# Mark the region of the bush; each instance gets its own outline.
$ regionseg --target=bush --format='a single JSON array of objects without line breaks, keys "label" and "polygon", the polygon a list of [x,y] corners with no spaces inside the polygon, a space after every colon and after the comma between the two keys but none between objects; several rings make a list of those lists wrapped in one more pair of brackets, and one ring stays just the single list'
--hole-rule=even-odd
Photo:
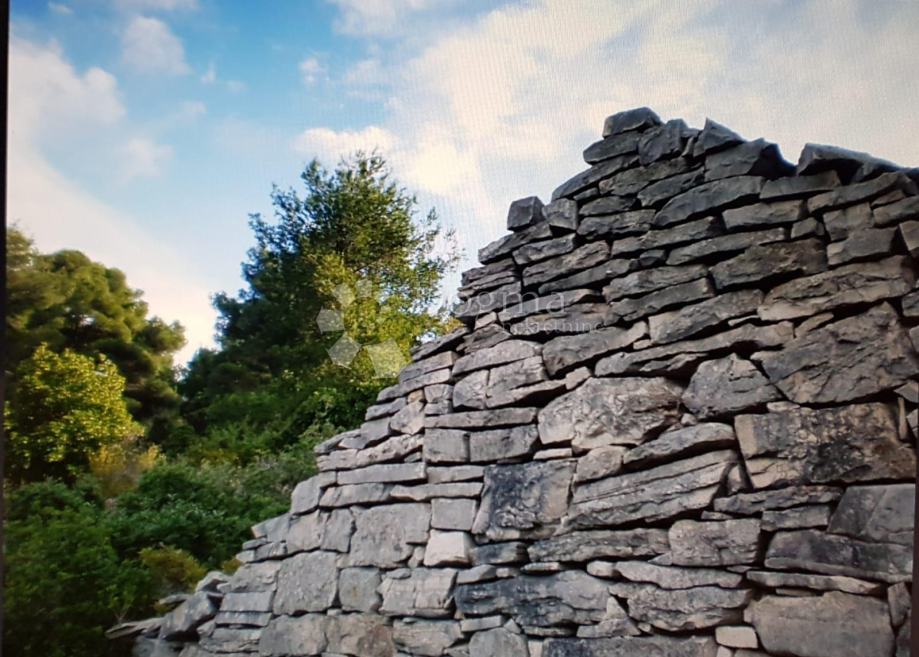
[{"label": "bush", "polygon": [[179,592],[191,592],[199,580],[204,577],[207,571],[193,556],[183,550],[167,546],[161,546],[154,548],[144,548],[139,553],[139,561],[150,571],[156,596],[160,597]]},{"label": "bush", "polygon": [[13,493],[10,502],[11,515],[6,528],[6,618],[2,653],[10,657],[71,657],[75,655],[106,655],[113,648],[104,636],[105,629],[129,616],[139,615],[148,611],[153,599],[152,579],[147,569],[136,560],[120,561],[110,539],[110,531],[101,508],[85,500],[79,493],[51,481],[22,487]]}]

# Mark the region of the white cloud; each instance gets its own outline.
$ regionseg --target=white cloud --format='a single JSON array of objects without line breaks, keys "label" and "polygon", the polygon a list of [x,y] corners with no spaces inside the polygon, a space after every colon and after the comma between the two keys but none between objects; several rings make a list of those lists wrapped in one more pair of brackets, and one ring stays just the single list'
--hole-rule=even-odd
[{"label": "white cloud", "polygon": [[[808,0],[804,2],[737,3],[731,0],[700,0],[692,4],[657,0],[542,0],[520,6],[502,7],[445,31],[434,32],[424,46],[409,52],[395,47],[351,68],[342,81],[356,89],[366,80],[385,80],[387,117],[374,128],[392,135],[394,168],[403,182],[426,195],[456,229],[468,255],[503,232],[506,207],[514,198],[535,194],[546,200],[555,186],[586,166],[580,156],[582,149],[598,138],[605,115],[646,104],[666,118],[680,117],[699,127],[708,115],[750,138],[763,137],[778,142],[792,161],[806,141],[835,143],[908,164],[919,164],[919,123],[914,119],[919,97],[913,62],[919,60],[919,43],[912,28],[919,22],[919,4],[901,2],[878,5],[867,0]],[[385,26],[393,12],[419,10],[426,4],[341,2],[342,24],[351,32],[369,34],[371,24]]]},{"label": "white cloud", "polygon": [[122,58],[126,65],[137,71],[145,73],[161,73],[173,75],[187,74],[191,70],[185,60],[184,48],[181,41],[170,29],[168,25],[159,19],[143,16],[137,16],[130,21],[122,35]]},{"label": "white cloud", "polygon": [[154,177],[160,175],[163,165],[172,158],[173,150],[171,146],[156,143],[151,139],[144,137],[135,137],[128,140],[123,149],[124,161],[124,167],[122,171],[123,179],[128,180],[140,177]]},{"label": "white cloud", "polygon": [[319,76],[325,72],[325,69],[316,57],[308,57],[300,62],[298,68],[301,75],[301,78],[306,85],[311,85],[315,84]]},{"label": "white cloud", "polygon": [[72,8],[65,4],[56,2],[48,2],[48,9],[52,12],[60,15],[64,15],[68,16],[73,14]]},{"label": "white cloud", "polygon": [[247,89],[247,85],[243,82],[238,80],[229,80],[225,83],[228,90],[232,93],[242,93]]},{"label": "white cloud", "polygon": [[192,121],[206,114],[207,112],[207,108],[205,103],[201,101],[183,101],[180,106],[175,118],[180,121]]},{"label": "white cloud", "polygon": [[179,353],[179,361],[187,360],[198,347],[212,345],[215,314],[210,304],[208,288],[199,282],[202,277],[176,254],[173,248],[139,226],[137,221],[96,198],[51,166],[41,153],[41,143],[62,139],[72,132],[85,134],[101,128],[116,128],[126,114],[119,98],[116,78],[96,67],[81,74],[67,61],[57,44],[39,45],[14,36],[10,39],[9,121],[7,126],[9,139],[7,217],[35,239],[39,248],[46,251],[68,248],[80,249],[92,258],[124,271],[130,284],[143,290],[151,312],[169,321],[179,320],[185,327],[189,345]]},{"label": "white cloud", "polygon": [[336,131],[326,128],[312,128],[304,131],[296,137],[292,145],[295,152],[310,158],[316,157],[328,166],[333,166],[341,157],[359,150],[367,152],[377,149],[385,153],[392,151],[397,145],[396,137],[387,130],[376,126],[370,126],[358,131]]},{"label": "white cloud", "polygon": [[404,25],[405,20],[413,14],[453,4],[447,0],[328,0],[339,7],[341,15],[336,24],[337,29],[347,34],[364,35],[391,35]]}]

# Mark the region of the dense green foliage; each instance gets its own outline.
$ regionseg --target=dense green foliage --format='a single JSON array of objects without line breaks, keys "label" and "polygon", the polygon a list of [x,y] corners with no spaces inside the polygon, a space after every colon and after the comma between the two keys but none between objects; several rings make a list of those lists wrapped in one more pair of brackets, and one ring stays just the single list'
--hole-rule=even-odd
[{"label": "dense green foliage", "polygon": [[[268,449],[292,444],[319,426],[353,426],[361,421],[364,409],[394,372],[381,372],[374,365],[372,349],[362,349],[347,368],[333,363],[327,352],[343,334],[340,330],[322,333],[316,319],[323,308],[341,312],[347,335],[360,345],[390,344],[396,355],[407,359],[409,347],[423,334],[443,329],[446,314],[430,312],[443,273],[456,261],[448,235],[442,235],[434,212],[415,221],[416,200],[391,180],[387,166],[380,157],[359,155],[329,173],[314,161],[301,174],[306,194],[274,189],[275,223],[254,214],[250,221],[256,241],[242,270],[248,287],[235,297],[220,293],[214,300],[219,316],[220,351],[201,351],[192,362],[180,389],[186,398],[182,414],[200,434],[243,423],[251,431],[261,433]],[[443,255],[433,254],[439,239],[447,245]]]},{"label": "dense green foliage", "polygon": [[85,468],[91,454],[102,447],[122,441],[141,431],[131,417],[124,398],[125,381],[113,364],[104,356],[98,356],[97,360],[66,350],[61,354],[55,354],[42,343],[32,355],[20,363],[16,376],[16,384],[5,410],[8,452],[8,473],[14,481],[35,480],[50,476],[65,477],[76,469]]},{"label": "dense green foliage", "polygon": [[[443,273],[456,261],[448,235],[442,235],[434,214],[415,218],[416,201],[391,179],[382,158],[358,156],[329,173],[314,162],[301,174],[306,194],[274,189],[275,222],[251,216],[255,242],[242,269],[248,287],[235,297],[217,294],[219,349],[199,351],[179,381],[171,358],[183,342],[182,327],[149,317],[140,292],[129,287],[122,273],[94,262],[75,250],[42,255],[19,230],[8,234],[8,399],[4,419],[10,442],[10,466],[3,484],[10,493],[7,518],[6,615],[2,654],[12,657],[85,657],[116,654],[118,647],[104,638],[104,630],[122,620],[161,613],[155,602],[166,594],[190,589],[208,568],[235,568],[234,555],[254,524],[287,510],[292,486],[314,473],[313,445],[337,431],[357,425],[379,388],[391,382],[395,365],[421,336],[448,328],[444,312],[431,310]],[[345,332],[362,347],[353,360],[337,365],[327,352]],[[343,329],[322,332],[316,321],[321,308],[340,312]]]},{"label": "dense green foliage", "polygon": [[184,344],[184,331],[178,323],[168,324],[155,317],[147,318],[148,309],[139,291],[129,287],[122,272],[92,261],[80,251],[66,250],[50,254],[39,254],[29,239],[15,228],[7,232],[7,274],[6,369],[14,372],[19,363],[29,358],[41,344],[46,344],[55,352],[69,350],[95,358],[102,354],[115,364],[126,381],[125,399],[134,418],[163,433],[171,423],[179,404],[172,361],[174,353]]}]

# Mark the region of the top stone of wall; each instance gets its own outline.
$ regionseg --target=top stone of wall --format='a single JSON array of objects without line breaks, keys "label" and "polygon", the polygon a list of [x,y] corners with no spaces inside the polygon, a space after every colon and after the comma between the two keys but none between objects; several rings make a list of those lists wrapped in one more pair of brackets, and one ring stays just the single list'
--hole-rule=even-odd
[{"label": "top stone of wall", "polygon": [[546,206],[535,196],[512,203],[506,222],[511,233],[479,250],[481,266],[463,273],[456,314],[464,327],[418,348],[394,385],[381,391],[363,425],[317,447],[319,474],[295,488],[290,512],[260,524],[238,557],[244,564],[232,577],[211,573],[193,596],[166,617],[133,627],[141,654],[199,657],[258,654],[263,656],[662,657],[904,657],[908,655],[919,362],[919,173],[836,147],[806,145],[796,168],[782,159],[775,144],[746,140],[711,120],[699,131],[643,108],[613,115],[583,155],[590,167],[557,188]]}]

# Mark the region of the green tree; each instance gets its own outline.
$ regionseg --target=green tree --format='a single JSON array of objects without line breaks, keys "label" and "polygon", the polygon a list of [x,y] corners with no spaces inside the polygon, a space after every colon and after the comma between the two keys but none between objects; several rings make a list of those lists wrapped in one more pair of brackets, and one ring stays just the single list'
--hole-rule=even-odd
[{"label": "green tree", "polygon": [[132,416],[157,430],[177,413],[179,399],[175,386],[173,355],[184,343],[183,328],[177,323],[167,324],[157,317],[147,317],[148,309],[140,291],[129,287],[122,272],[92,261],[80,251],[65,250],[50,254],[39,253],[29,239],[19,230],[12,228],[7,232],[7,368],[14,371],[18,364],[31,356],[40,344],[47,344],[55,353],[68,349],[92,357],[102,353],[115,363],[127,382],[125,392]]},{"label": "green tree", "polygon": [[21,363],[16,373],[17,384],[5,409],[5,416],[8,444],[8,469],[14,480],[35,480],[48,476],[69,476],[75,468],[85,467],[91,454],[103,446],[118,443],[141,430],[133,420],[122,397],[125,382],[115,366],[102,355],[95,360],[68,350],[58,355],[42,344],[30,357]]},{"label": "green tree", "polygon": [[20,487],[11,496],[6,529],[5,616],[2,654],[12,657],[68,657],[111,654],[113,646],[104,636],[105,629],[126,618],[148,612],[153,600],[153,581],[150,572],[137,560],[120,561],[110,539],[110,530],[98,501],[56,482],[43,482]]},{"label": "green tree", "polygon": [[360,345],[385,345],[403,360],[420,336],[445,329],[446,312],[432,310],[442,276],[457,260],[452,235],[443,231],[434,212],[418,218],[416,199],[391,178],[389,168],[381,157],[359,153],[330,172],[314,161],[300,174],[306,193],[274,189],[271,196],[276,215],[272,223],[255,214],[249,220],[256,239],[242,270],[248,287],[236,296],[216,295],[220,351],[200,351],[193,360],[180,389],[186,398],[182,414],[200,434],[228,424],[244,424],[257,431],[267,429],[266,449],[275,449],[294,442],[318,426],[350,426],[358,422],[378,389],[392,380],[379,377],[379,364],[365,348],[346,367],[332,363],[327,352],[342,335],[342,331],[321,332],[316,320],[322,308],[341,311],[348,336]]}]

